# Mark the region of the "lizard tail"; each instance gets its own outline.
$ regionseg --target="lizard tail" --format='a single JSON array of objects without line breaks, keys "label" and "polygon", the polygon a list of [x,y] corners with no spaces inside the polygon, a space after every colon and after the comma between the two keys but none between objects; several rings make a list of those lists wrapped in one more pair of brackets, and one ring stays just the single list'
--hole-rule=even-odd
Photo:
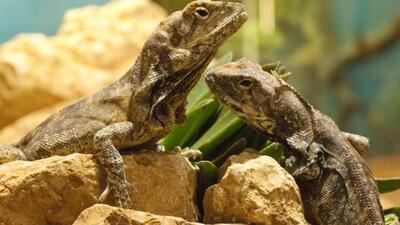
[{"label": "lizard tail", "polygon": [[25,160],[27,159],[25,154],[19,149],[11,145],[0,145],[0,165],[11,161],[21,160]]}]

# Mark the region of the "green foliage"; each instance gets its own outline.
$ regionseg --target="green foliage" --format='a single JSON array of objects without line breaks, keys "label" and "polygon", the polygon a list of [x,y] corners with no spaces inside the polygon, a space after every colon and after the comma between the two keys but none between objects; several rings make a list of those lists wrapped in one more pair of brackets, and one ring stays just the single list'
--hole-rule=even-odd
[{"label": "green foliage", "polygon": [[209,117],[211,117],[217,110],[219,105],[218,101],[212,98],[206,98],[199,101],[199,103],[194,106],[187,114],[187,122],[184,126],[176,125],[173,129],[168,137],[163,139],[162,143],[167,151],[171,150],[176,146],[187,146],[188,142],[197,134],[201,127],[205,124]]},{"label": "green foliage", "polygon": [[400,177],[393,177],[391,178],[377,178],[375,179],[377,183],[380,193],[385,193],[393,191],[400,189]]},{"label": "green foliage", "polygon": [[261,67],[263,68],[261,69],[267,72],[270,72],[274,70],[276,70],[280,67],[281,63],[282,62],[279,61],[275,62],[263,64]]},{"label": "green foliage", "polygon": [[225,106],[224,108],[218,117],[215,123],[190,147],[192,148],[202,150],[204,159],[210,156],[215,155],[215,151],[218,151],[217,147],[225,141],[237,131],[245,124],[238,118],[228,109]]},{"label": "green foliage", "polygon": [[242,137],[238,139],[225,151],[223,151],[223,153],[212,161],[213,164],[217,166],[221,166],[229,157],[229,156],[240,153],[246,147],[247,143],[246,139],[243,137]]},{"label": "green foliage", "polygon": [[386,214],[385,217],[385,225],[400,225],[399,219],[397,215],[393,214]]},{"label": "green foliage", "polygon": [[275,142],[271,142],[271,143],[261,150],[260,153],[262,155],[267,155],[273,158],[278,162],[280,163],[283,162],[284,158],[283,150],[283,146],[280,144]]},{"label": "green foliage", "polygon": [[212,162],[208,161],[200,161],[195,163],[195,164],[199,169],[199,177],[200,181],[199,181],[203,186],[207,187],[216,183],[218,179],[218,169]]},{"label": "green foliage", "polygon": [[[187,121],[185,125],[175,125],[169,135],[163,139],[161,141],[167,151],[172,150],[175,146],[190,147],[191,142],[196,139],[199,134],[202,127],[205,126],[208,120],[212,118],[214,114],[216,114],[219,108],[220,103],[214,98],[212,94],[208,89],[204,79],[203,75],[199,81],[190,93],[188,97],[187,114]],[[208,68],[205,72],[206,73],[211,69],[220,65],[226,64],[232,60],[232,53],[228,53],[219,60],[214,64]]]},{"label": "green foliage", "polygon": [[391,208],[384,210],[385,215],[392,214],[396,215],[396,216],[400,217],[400,207],[394,207],[392,208]]}]

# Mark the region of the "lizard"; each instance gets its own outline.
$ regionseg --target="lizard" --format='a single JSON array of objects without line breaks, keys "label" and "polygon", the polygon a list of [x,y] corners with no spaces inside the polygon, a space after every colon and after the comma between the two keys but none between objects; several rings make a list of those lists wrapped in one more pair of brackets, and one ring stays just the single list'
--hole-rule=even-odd
[{"label": "lizard", "polygon": [[220,101],[226,105],[240,118],[270,139],[279,142],[284,146],[286,159],[284,166],[294,177],[300,189],[307,220],[313,224],[346,225],[375,225],[384,224],[383,213],[379,198],[379,193],[375,182],[372,173],[360,155],[369,146],[365,137],[342,132],[337,126],[332,119],[316,109],[309,103],[275,71],[271,73],[266,72],[257,64],[246,59],[242,59],[235,62],[218,67],[207,74],[205,80],[210,89]]},{"label": "lizard", "polygon": [[185,112],[186,98],[224,41],[237,31],[247,19],[247,14],[242,4],[238,3],[217,1],[203,1],[192,1],[182,10],[170,15],[165,21],[161,22],[145,42],[140,53],[132,67],[117,81],[72,105],[68,106],[51,116],[14,144],[0,146],[0,162],[6,162],[14,160],[35,160],[57,155],[66,155],[77,152],[94,154],[105,169],[107,177],[107,186],[100,196],[98,201],[103,202],[111,192],[117,206],[125,208],[132,208],[132,202],[129,196],[129,190],[134,187],[127,182],[121,153],[124,149],[139,150],[162,150],[162,146],[158,143],[160,139],[168,134],[173,124],[183,124],[186,119]]}]

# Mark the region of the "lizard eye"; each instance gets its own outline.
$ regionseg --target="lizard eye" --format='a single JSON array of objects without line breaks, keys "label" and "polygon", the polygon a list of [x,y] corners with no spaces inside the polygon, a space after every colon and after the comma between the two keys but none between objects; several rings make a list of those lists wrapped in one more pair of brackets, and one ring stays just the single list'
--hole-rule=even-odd
[{"label": "lizard eye", "polygon": [[196,18],[200,20],[204,20],[208,19],[210,14],[208,10],[206,8],[202,7],[198,7],[193,13]]},{"label": "lizard eye", "polygon": [[240,80],[237,84],[237,88],[240,90],[245,91],[250,89],[253,83],[253,81],[249,79],[245,79],[247,78]]}]

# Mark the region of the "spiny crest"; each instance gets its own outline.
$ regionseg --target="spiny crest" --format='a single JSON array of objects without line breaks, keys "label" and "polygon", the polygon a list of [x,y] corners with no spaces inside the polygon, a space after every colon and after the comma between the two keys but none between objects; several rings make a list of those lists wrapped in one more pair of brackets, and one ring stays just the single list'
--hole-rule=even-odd
[{"label": "spiny crest", "polygon": [[306,107],[313,119],[312,120],[313,126],[315,121],[314,108],[299,92],[290,85],[274,70],[270,72],[272,73],[272,75],[276,77],[276,78],[279,82],[281,86],[286,88],[290,90],[293,94],[295,94],[297,98],[301,101],[304,106]]}]

